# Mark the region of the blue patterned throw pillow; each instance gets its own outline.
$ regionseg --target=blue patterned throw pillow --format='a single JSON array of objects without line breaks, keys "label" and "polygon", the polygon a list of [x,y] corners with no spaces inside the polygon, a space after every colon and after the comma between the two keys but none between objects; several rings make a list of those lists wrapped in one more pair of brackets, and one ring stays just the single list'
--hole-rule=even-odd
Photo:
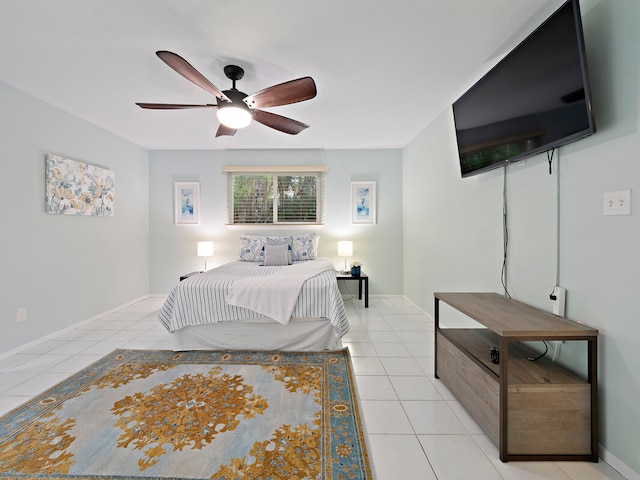
[{"label": "blue patterned throw pillow", "polygon": [[260,237],[247,235],[242,235],[240,241],[240,254],[239,258],[241,261],[254,262],[259,262],[263,260],[264,256],[263,250],[265,243],[264,237]]},{"label": "blue patterned throw pillow", "polygon": [[298,261],[317,259],[317,252],[318,236],[314,233],[307,234],[292,237],[292,261]]}]

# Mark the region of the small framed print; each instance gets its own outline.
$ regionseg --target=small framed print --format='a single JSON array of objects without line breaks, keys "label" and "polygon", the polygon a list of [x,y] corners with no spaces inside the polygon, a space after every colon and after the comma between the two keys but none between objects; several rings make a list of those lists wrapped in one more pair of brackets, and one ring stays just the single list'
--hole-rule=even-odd
[{"label": "small framed print", "polygon": [[360,181],[358,182],[351,182],[352,224],[376,224],[376,181]]},{"label": "small framed print", "polygon": [[200,186],[199,182],[175,182],[175,224],[199,224],[200,202]]}]

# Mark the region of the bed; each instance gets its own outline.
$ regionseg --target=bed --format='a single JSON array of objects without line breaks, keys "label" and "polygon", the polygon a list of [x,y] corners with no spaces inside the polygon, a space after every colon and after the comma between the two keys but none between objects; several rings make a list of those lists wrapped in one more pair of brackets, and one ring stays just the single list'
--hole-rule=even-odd
[{"label": "bed", "polygon": [[336,281],[335,272],[329,260],[321,258],[303,261],[290,260],[284,265],[270,265],[263,259],[258,261],[236,261],[188,278],[178,283],[169,294],[159,314],[159,320],[172,335],[173,349],[177,351],[211,349],[312,351],[341,348],[341,338],[349,329],[345,308]]}]

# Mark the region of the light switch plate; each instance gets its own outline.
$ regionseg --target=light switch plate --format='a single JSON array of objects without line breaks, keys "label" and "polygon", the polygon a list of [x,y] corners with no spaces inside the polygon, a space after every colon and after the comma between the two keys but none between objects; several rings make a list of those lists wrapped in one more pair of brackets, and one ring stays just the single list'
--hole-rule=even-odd
[{"label": "light switch plate", "polygon": [[604,215],[631,215],[631,190],[622,190],[624,191],[610,192],[605,193],[603,198],[604,202],[603,207],[604,211]]}]

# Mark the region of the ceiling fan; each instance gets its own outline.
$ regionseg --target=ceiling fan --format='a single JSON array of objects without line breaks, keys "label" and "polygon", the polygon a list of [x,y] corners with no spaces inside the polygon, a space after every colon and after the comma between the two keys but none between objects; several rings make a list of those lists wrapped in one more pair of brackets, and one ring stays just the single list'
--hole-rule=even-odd
[{"label": "ceiling fan", "polygon": [[296,120],[262,110],[260,109],[296,103],[314,98],[317,92],[314,80],[308,76],[286,82],[266,88],[250,95],[240,91],[236,87],[236,82],[244,77],[244,70],[236,65],[228,65],[224,67],[224,73],[232,82],[232,89],[221,91],[215,86],[182,57],[170,51],[157,51],[156,55],[170,67],[185,78],[213,95],[217,98],[217,104],[175,104],[153,103],[135,103],[142,108],[166,110],[201,108],[216,108],[220,125],[216,133],[216,137],[226,135],[230,136],[234,135],[237,129],[247,126],[252,119],[266,126],[291,135],[298,134],[309,126]]}]

